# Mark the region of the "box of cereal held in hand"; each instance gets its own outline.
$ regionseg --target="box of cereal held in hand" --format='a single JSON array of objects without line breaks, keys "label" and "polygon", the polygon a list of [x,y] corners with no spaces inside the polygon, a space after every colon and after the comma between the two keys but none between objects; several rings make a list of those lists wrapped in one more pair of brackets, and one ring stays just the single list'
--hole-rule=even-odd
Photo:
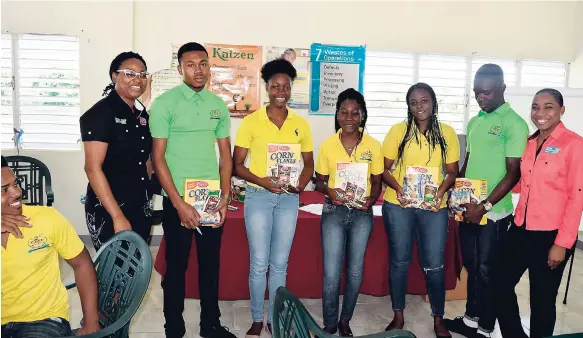
[{"label": "box of cereal held in hand", "polygon": [[437,191],[436,187],[438,178],[438,167],[411,166],[407,166],[405,174],[403,178],[403,191],[408,202],[407,207],[419,208],[426,209],[433,199]]},{"label": "box of cereal held in hand", "polygon": [[288,185],[296,186],[300,171],[301,149],[301,144],[270,144],[267,145],[267,169],[266,176],[271,177],[282,177]]},{"label": "box of cereal held in hand", "polygon": [[196,209],[200,216],[200,225],[214,225],[220,223],[220,213],[213,214],[209,213],[211,207],[216,205],[221,193],[220,184],[220,180],[185,179],[184,186],[184,201]]},{"label": "box of cereal held in hand", "polygon": [[[459,221],[464,221],[463,214],[465,208],[460,205],[472,203],[477,204],[486,199],[488,195],[488,186],[486,180],[481,180],[461,178],[457,178],[455,184],[454,188],[451,193],[449,202],[449,206],[453,213],[456,220]],[[484,226],[487,222],[487,218],[484,214],[479,224]]]}]

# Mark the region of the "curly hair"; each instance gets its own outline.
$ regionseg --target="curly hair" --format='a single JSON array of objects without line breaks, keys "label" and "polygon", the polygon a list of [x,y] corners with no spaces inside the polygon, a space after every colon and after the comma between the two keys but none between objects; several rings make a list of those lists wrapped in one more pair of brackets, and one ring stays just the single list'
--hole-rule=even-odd
[{"label": "curly hair", "polygon": [[293,82],[297,76],[297,72],[294,66],[288,61],[279,57],[278,59],[273,60],[264,64],[261,70],[261,76],[265,83],[267,84],[272,77],[277,74],[285,74],[290,77],[291,81]]}]

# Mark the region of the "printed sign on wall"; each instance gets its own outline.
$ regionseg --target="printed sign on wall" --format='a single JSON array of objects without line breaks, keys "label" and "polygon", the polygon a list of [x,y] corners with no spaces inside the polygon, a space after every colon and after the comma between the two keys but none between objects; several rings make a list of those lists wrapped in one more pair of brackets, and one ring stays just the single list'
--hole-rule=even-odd
[{"label": "printed sign on wall", "polygon": [[259,46],[252,46],[217,44],[204,44],[209,54],[209,59],[211,75],[208,85],[208,89],[223,99],[227,105],[232,117],[243,117],[256,110],[260,107],[261,103],[260,96],[260,71],[262,64],[262,48]]},{"label": "printed sign on wall", "polygon": [[365,46],[349,46],[325,45],[316,43],[311,45],[310,55],[311,63],[310,102],[310,114],[329,115],[335,115],[336,103],[338,94],[349,88],[353,88],[362,93],[363,87],[365,60]]}]

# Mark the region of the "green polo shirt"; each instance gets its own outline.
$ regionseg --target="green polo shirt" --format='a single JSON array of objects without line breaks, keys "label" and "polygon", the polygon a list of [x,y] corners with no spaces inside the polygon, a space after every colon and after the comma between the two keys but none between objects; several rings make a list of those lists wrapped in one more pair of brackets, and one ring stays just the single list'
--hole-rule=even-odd
[{"label": "green polo shirt", "polygon": [[228,108],[222,99],[209,91],[205,88],[198,93],[184,83],[167,91],[155,99],[150,110],[150,129],[153,138],[160,138],[167,139],[165,157],[176,188],[181,196],[184,192],[184,179],[188,178],[203,179],[219,179],[219,170],[216,149],[216,139],[230,137],[230,116]]},{"label": "green polo shirt", "polygon": [[[491,113],[481,111],[468,122],[467,129],[467,151],[470,155],[465,177],[471,179],[486,179],[488,184],[489,195],[506,174],[506,157],[521,158],[526,146],[529,130],[527,123],[510,107],[509,103],[505,103]],[[495,205],[487,217],[495,221],[511,214],[513,210],[511,193],[509,193]]]}]

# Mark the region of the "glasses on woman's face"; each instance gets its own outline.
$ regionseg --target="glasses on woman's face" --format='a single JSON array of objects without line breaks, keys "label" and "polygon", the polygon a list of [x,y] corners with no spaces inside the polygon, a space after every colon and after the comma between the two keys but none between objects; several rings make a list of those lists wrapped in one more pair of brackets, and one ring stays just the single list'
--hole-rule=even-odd
[{"label": "glasses on woman's face", "polygon": [[134,70],[128,69],[124,69],[122,70],[117,70],[118,73],[122,73],[126,76],[125,77],[131,80],[137,78],[143,80],[148,78],[149,74],[147,71],[141,72],[135,72]]}]

